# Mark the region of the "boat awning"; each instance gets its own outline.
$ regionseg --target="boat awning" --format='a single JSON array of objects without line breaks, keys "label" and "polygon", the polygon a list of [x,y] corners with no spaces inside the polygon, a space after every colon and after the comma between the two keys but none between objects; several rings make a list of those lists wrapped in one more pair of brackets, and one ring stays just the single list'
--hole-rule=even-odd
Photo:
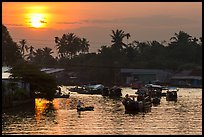
[{"label": "boat awning", "polygon": [[149,88],[147,87],[156,88],[163,88],[163,86],[152,84],[146,84],[145,87],[146,87]]},{"label": "boat awning", "polygon": [[64,71],[64,69],[56,68],[44,68],[40,70],[44,72],[46,72],[44,73],[50,74],[58,72]]}]

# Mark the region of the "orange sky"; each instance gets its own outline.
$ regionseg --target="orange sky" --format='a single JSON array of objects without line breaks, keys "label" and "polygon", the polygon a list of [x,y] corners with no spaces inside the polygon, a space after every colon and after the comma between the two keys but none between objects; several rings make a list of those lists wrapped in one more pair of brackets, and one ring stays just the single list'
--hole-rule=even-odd
[{"label": "orange sky", "polygon": [[[171,3],[163,2],[26,2],[2,2],[2,22],[8,29],[14,41],[17,42],[22,39],[26,39],[29,44],[37,48],[47,46],[51,48],[55,48],[54,37],[60,37],[65,33],[74,33],[80,37],[84,37],[88,39],[91,45],[90,50],[95,52],[103,45],[109,45],[111,41],[111,30],[120,29],[130,33],[131,37],[130,41],[136,40],[143,41],[157,40],[160,41],[164,40],[168,41],[174,34],[182,30],[195,37],[199,37],[202,36],[202,2],[169,2]],[[31,14],[35,13],[39,13],[43,15],[43,27],[37,29],[31,27]]]}]

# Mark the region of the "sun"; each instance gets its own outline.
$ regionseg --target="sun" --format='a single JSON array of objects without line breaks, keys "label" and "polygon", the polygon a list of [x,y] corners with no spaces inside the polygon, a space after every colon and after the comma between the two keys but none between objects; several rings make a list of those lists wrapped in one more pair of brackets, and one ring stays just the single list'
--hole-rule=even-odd
[{"label": "sun", "polygon": [[43,14],[38,14],[40,13],[36,14],[31,14],[30,17],[30,23],[32,27],[36,28],[40,28],[44,27],[44,24],[46,24],[45,17],[44,18]]}]

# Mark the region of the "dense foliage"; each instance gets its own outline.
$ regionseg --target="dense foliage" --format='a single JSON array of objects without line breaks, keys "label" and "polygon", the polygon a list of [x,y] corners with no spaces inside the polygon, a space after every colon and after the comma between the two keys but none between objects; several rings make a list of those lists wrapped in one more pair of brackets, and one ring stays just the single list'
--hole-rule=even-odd
[{"label": "dense foliage", "polygon": [[11,70],[10,72],[12,73],[12,77],[23,80],[25,82],[29,83],[31,88],[31,94],[33,97],[37,93],[41,94],[42,96],[43,97],[49,100],[51,100],[54,98],[54,94],[56,93],[57,86],[55,78],[50,75],[40,71],[40,69],[34,65],[28,64],[18,64],[20,65],[15,65]]},{"label": "dense foliage", "polygon": [[7,30],[6,26],[2,25],[2,65],[6,65],[11,66],[17,63],[18,62],[22,61],[22,58],[20,50],[18,46],[12,39],[10,35],[8,30]]},{"label": "dense foliage", "polygon": [[[29,63],[37,65],[41,67],[57,67],[66,68],[68,72],[75,72],[79,73],[81,79],[89,81],[111,82],[115,81],[119,68],[156,69],[167,69],[173,71],[181,70],[186,69],[191,69],[202,66],[202,37],[198,38],[192,36],[183,31],[180,31],[170,38],[170,42],[159,42],[155,40],[153,41],[145,41],[141,42],[136,40],[129,42],[128,41],[130,34],[118,29],[116,31],[112,30],[112,34],[110,36],[112,44],[110,45],[102,45],[97,53],[89,53],[89,49],[90,45],[88,40],[85,38],[81,38],[72,33],[63,34],[61,38],[59,37],[55,37],[55,41],[57,49],[58,55],[55,59],[51,54],[53,53],[52,49],[46,47],[42,49],[34,49],[34,47],[26,45],[26,41],[21,39],[19,48],[18,49],[12,41],[5,28],[1,27],[4,28],[3,35],[7,34],[7,37],[3,37],[4,44],[2,41],[3,53],[3,62],[7,62],[9,64],[14,64],[19,57],[19,53],[20,51],[23,59]],[[28,54],[24,55],[25,53],[23,49],[25,48],[30,49]],[[8,50],[4,47],[9,47],[10,46],[11,50]],[[13,53],[5,53],[9,51]],[[10,60],[6,57],[9,56]],[[12,54],[17,52],[18,54]],[[124,42],[124,38],[126,42]]]}]

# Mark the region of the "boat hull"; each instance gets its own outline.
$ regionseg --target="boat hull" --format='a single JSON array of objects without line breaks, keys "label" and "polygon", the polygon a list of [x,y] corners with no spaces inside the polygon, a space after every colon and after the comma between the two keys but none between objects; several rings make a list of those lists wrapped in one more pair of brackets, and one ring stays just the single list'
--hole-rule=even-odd
[{"label": "boat hull", "polygon": [[93,111],[94,109],[94,107],[93,106],[89,106],[87,107],[77,107],[77,111]]}]

